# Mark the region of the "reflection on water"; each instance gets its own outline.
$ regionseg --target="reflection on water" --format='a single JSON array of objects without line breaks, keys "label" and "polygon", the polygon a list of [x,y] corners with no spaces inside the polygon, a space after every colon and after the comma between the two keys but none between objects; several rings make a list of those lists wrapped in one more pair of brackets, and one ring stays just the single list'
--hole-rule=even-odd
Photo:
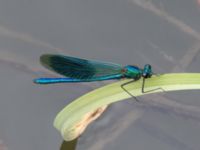
[{"label": "reflection on water", "polygon": [[8,148],[6,146],[3,142],[3,140],[0,140],[0,150],[8,150]]},{"label": "reflection on water", "polygon": [[78,138],[72,141],[67,141],[69,142],[63,141],[63,142],[60,148],[60,150],[76,150],[76,146],[77,144]]}]

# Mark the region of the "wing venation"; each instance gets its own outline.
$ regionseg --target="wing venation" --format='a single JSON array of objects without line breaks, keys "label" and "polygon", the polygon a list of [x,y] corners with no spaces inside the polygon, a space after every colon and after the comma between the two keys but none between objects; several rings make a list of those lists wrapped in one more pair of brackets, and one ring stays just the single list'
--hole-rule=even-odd
[{"label": "wing venation", "polygon": [[90,60],[86,60],[84,59],[67,56],[60,55],[44,54],[46,55],[42,55],[40,59],[42,65],[48,69],[65,76],[73,78],[82,79],[86,79],[97,78],[97,77],[113,75],[121,74],[122,66],[120,65],[107,62],[103,62]]}]

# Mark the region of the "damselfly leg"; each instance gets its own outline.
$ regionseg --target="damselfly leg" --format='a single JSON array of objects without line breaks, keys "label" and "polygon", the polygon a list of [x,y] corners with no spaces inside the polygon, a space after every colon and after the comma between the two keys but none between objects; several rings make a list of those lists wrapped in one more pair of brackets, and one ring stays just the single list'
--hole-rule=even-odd
[{"label": "damselfly leg", "polygon": [[138,102],[139,100],[126,89],[123,87],[131,83],[135,82],[134,78],[133,80],[130,81],[122,84],[121,87],[125,92],[126,92]]},{"label": "damselfly leg", "polygon": [[[145,86],[145,78],[143,78],[142,87],[142,93],[147,93],[152,92],[158,90],[162,90],[164,92],[166,91],[160,87],[161,88],[157,88],[150,90],[146,91],[144,90]],[[157,76],[159,76],[158,74]]]},{"label": "damselfly leg", "polygon": [[[145,91],[145,79],[147,79],[143,77],[141,92],[143,93],[147,93],[155,91],[160,90],[164,92],[166,91],[162,88],[161,87],[159,88],[154,89]],[[132,83],[136,81],[135,79],[134,79],[130,81],[122,84],[121,87],[125,92],[126,92],[138,102],[139,100],[132,94],[123,86],[125,86]],[[159,74],[155,74],[153,75],[160,76]]]}]

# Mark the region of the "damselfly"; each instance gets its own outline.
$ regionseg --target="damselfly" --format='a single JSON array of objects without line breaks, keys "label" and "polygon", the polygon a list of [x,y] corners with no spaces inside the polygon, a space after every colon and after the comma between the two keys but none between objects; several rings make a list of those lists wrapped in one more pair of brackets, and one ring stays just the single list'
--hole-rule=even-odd
[{"label": "damselfly", "polygon": [[[152,70],[151,65],[148,64],[144,65],[143,69],[138,67],[134,65],[130,65],[124,66],[108,62],[105,62],[93,60],[88,60],[69,56],[57,55],[49,54],[45,54],[40,57],[40,61],[43,66],[48,69],[66,77],[58,78],[42,78],[34,79],[34,82],[38,84],[47,84],[71,82],[91,82],[95,81],[112,80],[117,80],[125,78],[134,79],[130,81],[121,85],[121,88],[126,91],[126,92],[137,100],[135,96],[125,89],[124,86],[138,80],[142,77],[143,79],[141,92],[144,93],[148,91],[144,91],[145,80],[146,78],[150,78],[153,74]],[[156,90],[158,89],[153,89]]]}]

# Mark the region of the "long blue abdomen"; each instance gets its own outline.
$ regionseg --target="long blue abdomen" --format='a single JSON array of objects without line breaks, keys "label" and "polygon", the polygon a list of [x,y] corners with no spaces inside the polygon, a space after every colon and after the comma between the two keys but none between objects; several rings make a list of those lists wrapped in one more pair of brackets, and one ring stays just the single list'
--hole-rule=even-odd
[{"label": "long blue abdomen", "polygon": [[87,79],[83,79],[67,78],[42,78],[34,79],[34,83],[39,84],[46,84],[61,83],[68,83],[72,82],[70,83],[74,82],[72,83],[77,82],[88,82],[101,81],[106,80],[121,79],[122,77],[122,75],[121,75],[115,74],[117,75],[108,76],[104,76],[96,78]]}]

